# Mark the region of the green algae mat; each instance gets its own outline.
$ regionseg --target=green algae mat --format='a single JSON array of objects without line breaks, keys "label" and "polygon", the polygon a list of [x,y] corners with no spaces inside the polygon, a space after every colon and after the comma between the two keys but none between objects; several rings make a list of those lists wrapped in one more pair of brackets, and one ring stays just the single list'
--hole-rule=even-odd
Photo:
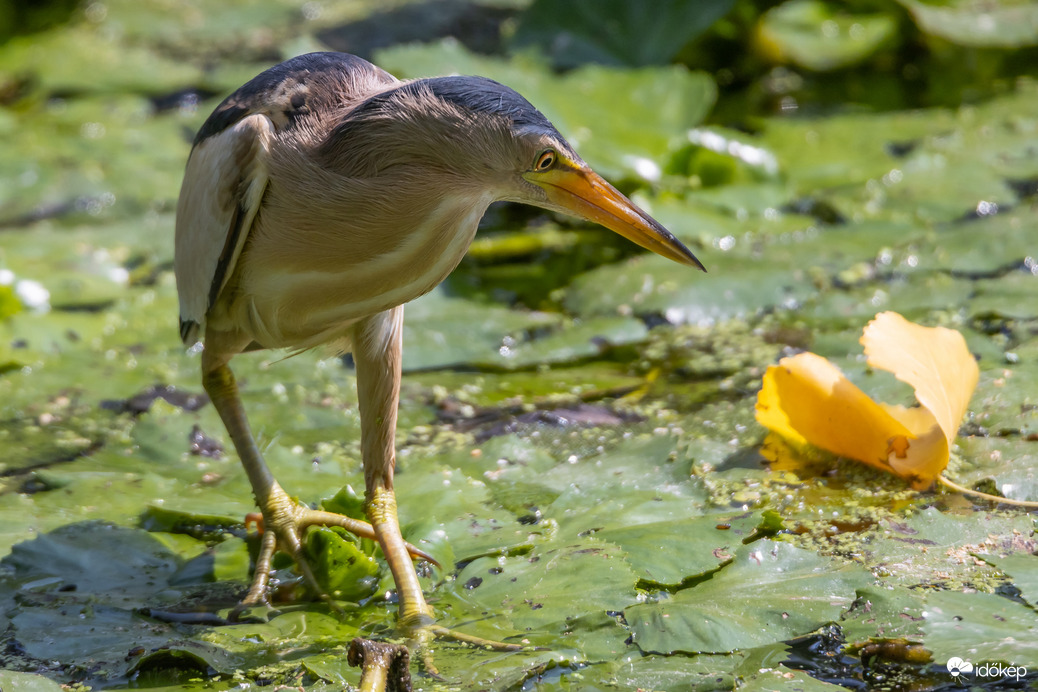
[{"label": "green algae mat", "polygon": [[[258,541],[244,517],[254,509],[248,483],[199,381],[199,356],[180,347],[173,275],[173,210],[192,133],[222,96],[274,61],[311,49],[359,49],[342,37],[361,35],[366,55],[401,77],[475,72],[512,85],[543,110],[586,158],[694,249],[710,271],[705,275],[642,253],[603,231],[529,209],[493,208],[465,263],[445,285],[407,307],[397,486],[404,535],[443,565],[419,569],[425,592],[444,626],[525,647],[507,654],[439,640],[429,650],[441,677],[412,664],[415,690],[650,690],[1027,689],[1038,681],[1038,544],[1034,514],[941,491],[916,492],[902,481],[818,451],[767,464],[753,408],[763,372],[781,357],[808,349],[828,358],[876,400],[912,405],[910,388],[865,364],[858,341],[863,325],[882,310],[962,332],[982,374],[945,473],[962,485],[1014,499],[1038,500],[1038,81],[1014,75],[1011,51],[1035,45],[1032,3],[877,3],[861,11],[796,0],[764,12],[747,3],[717,3],[711,14],[659,2],[661,17],[615,20],[542,2],[433,3],[187,2],[114,1],[85,3],[60,20],[0,43],[0,617],[1,689],[350,689],[361,677],[345,660],[352,638],[395,639],[393,582],[375,546],[326,529],[310,533],[307,547],[336,607],[310,599],[287,562],[276,564],[275,605],[232,623],[227,616],[246,590]],[[348,359],[317,354],[252,353],[234,361],[247,409],[267,459],[285,489],[305,502],[356,514],[363,482],[354,373]],[[991,88],[951,85],[943,72],[926,82],[930,101],[850,99],[856,88],[879,84],[891,46],[925,46],[939,66],[966,49]],[[719,71],[700,45],[721,54],[741,25],[762,68],[761,89],[732,94],[746,64]],[[438,35],[452,12],[465,19],[463,41]],[[822,108],[812,90],[835,89],[848,103]],[[623,38],[621,25],[652,38],[637,48]],[[488,22],[506,45],[480,47]],[[560,42],[558,24],[579,27]]]}]

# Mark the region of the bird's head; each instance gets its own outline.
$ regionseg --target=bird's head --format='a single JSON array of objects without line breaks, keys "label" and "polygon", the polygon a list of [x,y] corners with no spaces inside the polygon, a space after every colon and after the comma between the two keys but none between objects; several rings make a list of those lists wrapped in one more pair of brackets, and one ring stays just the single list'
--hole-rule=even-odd
[{"label": "bird's head", "polygon": [[505,178],[505,199],[533,205],[581,218],[604,226],[641,246],[669,259],[705,270],[693,253],[664,227],[589,167],[546,117],[515,90],[488,79],[476,77],[448,77],[424,80],[441,99],[453,102],[473,112],[477,124],[482,123],[481,129],[498,133],[491,142],[504,154],[499,159],[512,162]]},{"label": "bird's head", "polygon": [[677,262],[706,270],[690,250],[658,222],[590,168],[552,127],[547,133],[536,130],[520,129],[514,133],[516,144],[526,152],[525,164],[518,170],[519,185],[515,200],[585,219],[602,225],[650,251]]},{"label": "bird's head", "polygon": [[363,175],[383,174],[391,169],[417,169],[411,180],[428,186],[433,179],[442,187],[470,186],[479,194],[490,188],[494,199],[530,204],[595,222],[664,257],[706,271],[697,257],[665,228],[595,172],[578,155],[548,119],[515,90],[483,77],[452,76],[416,80],[388,89],[356,107],[333,134],[329,158],[365,171]]}]

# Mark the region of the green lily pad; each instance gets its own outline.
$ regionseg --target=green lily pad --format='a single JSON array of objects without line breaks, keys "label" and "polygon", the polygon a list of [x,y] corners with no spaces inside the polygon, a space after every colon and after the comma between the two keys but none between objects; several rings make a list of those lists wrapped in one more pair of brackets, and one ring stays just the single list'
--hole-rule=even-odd
[{"label": "green lily pad", "polygon": [[859,64],[896,39],[898,24],[896,15],[892,13],[853,13],[840,6],[816,0],[790,0],[767,12],[761,17],[756,38],[758,47],[767,57],[816,71],[836,70]]},{"label": "green lily pad", "polygon": [[142,46],[127,45],[111,34],[85,22],[71,27],[54,29],[44,33],[14,39],[5,44],[0,52],[0,64],[8,75],[31,75],[46,93],[111,92],[147,93],[156,94],[167,93],[189,86],[197,81],[201,73],[198,68],[183,60],[174,60]]},{"label": "green lily pad", "polygon": [[[557,493],[556,500],[541,509],[544,516],[558,522],[560,535],[572,539],[588,532],[596,533],[606,529],[621,529],[659,522],[675,521],[702,513],[705,497],[702,487],[688,477],[688,467],[673,454],[674,440],[668,436],[633,435],[601,452],[580,447],[572,453],[562,449],[559,462],[535,476],[538,484]],[[507,466],[498,478],[504,482],[522,474],[522,468]]]},{"label": "green lily pad", "polygon": [[617,65],[640,66],[668,63],[689,42],[731,9],[734,0],[706,3],[687,3],[676,0],[655,3],[652,12],[643,12],[636,6],[622,0],[576,0],[566,3],[538,0],[524,11],[512,42],[519,47],[535,45],[542,51],[548,51],[557,67],[567,68],[590,62]]},{"label": "green lily pad", "polygon": [[41,660],[59,660],[65,664],[98,671],[97,676],[104,678],[119,678],[128,672],[134,664],[128,659],[128,653],[138,647],[149,649],[163,646],[177,634],[173,627],[122,609],[102,605],[83,604],[74,606],[67,605],[60,609],[48,606],[22,608],[11,618],[12,634],[28,656]]},{"label": "green lily pad", "polygon": [[910,11],[922,31],[963,46],[978,47],[1013,48],[1038,45],[1038,7],[1026,0],[1009,0],[993,4],[970,0],[897,0]]},{"label": "green lily pad", "polygon": [[858,591],[856,601],[839,622],[848,644],[859,644],[872,640],[906,639],[915,642],[921,641],[923,636],[924,616],[924,597],[917,592],[902,588],[879,586],[868,586]]},{"label": "green lily pad", "polygon": [[[97,94],[63,101],[53,100],[34,103],[16,116],[19,133],[0,154],[0,217],[3,221],[54,216],[62,222],[94,222],[99,218],[125,218],[151,211],[172,209],[191,142],[177,129],[190,121],[178,111],[156,115],[150,102],[140,94],[106,95]],[[172,226],[163,226],[148,240],[136,241],[142,224],[155,229],[160,218],[134,219],[135,234],[122,236],[121,243],[146,246],[165,241],[172,250]],[[57,245],[62,255],[81,248]],[[116,237],[108,228],[100,230],[100,236]],[[118,149],[119,156],[108,155]]]},{"label": "green lily pad", "polygon": [[[531,540],[531,531],[516,522],[514,515],[488,503],[489,494],[484,481],[469,476],[457,469],[437,466],[422,467],[423,459],[408,458],[406,467],[397,474],[395,483],[401,521],[405,538],[421,548],[428,549],[449,568],[446,558],[451,557],[455,560],[467,560],[481,555],[496,554],[529,547]],[[449,555],[437,555],[435,547],[443,544],[443,538],[449,543]]]},{"label": "green lily pad", "polygon": [[932,652],[935,661],[942,662],[954,657],[959,657],[977,664],[984,662],[1000,662],[1011,665],[1033,668],[1038,665],[1038,614],[1032,609],[1003,597],[985,593],[963,593],[940,591],[929,595],[926,600],[924,645]]},{"label": "green lily pad", "polygon": [[[985,396],[978,407],[986,411],[992,411],[992,415],[977,416],[981,425],[990,426],[991,430],[1005,437],[969,438],[961,441],[962,455],[973,461],[970,467],[960,469],[954,480],[969,487],[975,487],[980,484],[990,490],[991,482],[998,494],[1011,499],[1027,501],[1038,501],[1038,450],[1034,449],[1034,443],[1016,437],[1019,433],[1038,428],[1038,415],[1021,415],[1019,402],[1012,401],[1002,402],[993,401]],[[997,397],[999,387],[992,387]]]},{"label": "green lily pad", "polygon": [[[628,658],[612,665],[582,671],[579,680],[588,683],[590,689],[607,689],[611,688],[657,690],[661,692],[683,692],[690,689],[699,692],[727,692],[735,688],[734,667],[741,658],[737,655],[666,656],[647,655],[635,658]],[[601,687],[590,687],[597,682]]]},{"label": "green lily pad", "polygon": [[814,678],[802,671],[789,669],[785,666],[780,665],[772,669],[764,669],[743,680],[746,684],[738,689],[750,692],[834,692],[847,689],[842,686],[828,683]]},{"label": "green lily pad", "polygon": [[[207,629],[199,633],[188,646],[191,654],[201,658],[223,674],[234,674],[236,670],[260,668],[280,662],[293,662],[303,660],[308,656],[323,657],[326,653],[335,652],[345,660],[348,643],[356,636],[364,636],[355,624],[333,615],[313,610],[299,610],[278,615],[266,622],[249,623]],[[348,677],[354,681],[359,675]],[[179,645],[175,642],[170,645],[175,648]]]},{"label": "green lily pad", "polygon": [[[630,373],[624,364],[597,361],[593,363],[550,368],[550,377],[542,371],[520,371],[499,373],[480,373],[437,371],[408,373],[402,384],[406,391],[418,389],[426,396],[435,400],[445,392],[463,403],[481,407],[495,407],[523,403],[548,405],[573,399],[592,400],[625,394],[645,384],[645,378]],[[596,346],[597,342],[589,341],[587,346]]]},{"label": "green lily pad", "polygon": [[621,550],[606,542],[586,538],[581,542],[513,557],[481,558],[470,563],[458,574],[452,585],[453,594],[463,607],[474,613],[491,613],[506,620],[519,631],[541,631],[553,624],[592,613],[621,610],[638,601],[634,586],[637,580]]},{"label": "green lily pad", "polygon": [[[686,580],[702,576],[719,568],[731,560],[744,539],[748,539],[760,520],[759,515],[744,513],[740,515],[710,515],[664,522],[639,524],[624,528],[609,528],[596,533],[595,537],[621,545],[642,581],[653,585],[675,586]],[[672,550],[660,551],[660,545],[671,546]]]},{"label": "green lily pad", "polygon": [[[975,281],[976,294],[970,305],[971,314],[987,319],[996,316],[1009,319],[1032,320],[1038,318],[1038,307],[1033,299],[1038,293],[1038,275],[1024,270],[1009,273],[996,279]],[[1012,239],[1007,239],[1007,243],[1012,243]]]},{"label": "green lily pad", "polygon": [[1008,575],[1012,579],[1013,585],[1020,589],[1021,597],[1034,607],[1038,602],[1038,556],[1033,554],[1023,555],[1019,554],[1003,555],[996,555],[980,554],[979,557]]},{"label": "green lily pad", "polygon": [[871,530],[867,545],[862,545],[861,560],[865,565],[894,584],[912,585],[939,582],[941,573],[964,565],[969,566],[965,573],[977,568],[970,552],[976,552],[986,541],[989,535],[1030,529],[1026,517],[1013,514],[1001,515],[989,513],[962,517],[928,508],[901,521],[885,520]]},{"label": "green lily pad", "polygon": [[437,290],[409,304],[405,309],[404,336],[404,370],[415,370],[450,367],[472,363],[503,361],[499,351],[522,339],[523,332],[559,324],[559,316],[542,313],[525,313],[446,296],[442,290]]},{"label": "green lily pad", "polygon": [[36,674],[6,670],[0,670],[0,687],[11,692],[61,692],[64,688],[58,683]]},{"label": "green lily pad", "polygon": [[334,598],[351,601],[359,601],[372,595],[378,587],[379,582],[378,577],[380,570],[378,562],[362,552],[352,540],[333,528],[317,527],[307,531],[305,548],[310,559],[310,565],[319,584]]},{"label": "green lily pad", "polygon": [[[924,321],[935,311],[956,311],[969,302],[976,289],[976,282],[939,273],[927,272],[913,272],[888,279],[871,279],[852,286],[836,288],[822,292],[807,301],[800,315],[830,327],[843,324],[849,329],[857,331],[877,314],[885,310],[894,310],[912,321]],[[866,275],[873,275],[875,264],[865,263],[842,274],[847,279],[857,267]],[[881,248],[879,252],[880,263],[890,257],[892,264],[901,262],[894,259],[894,253]],[[899,250],[898,255],[918,256],[913,251]]]},{"label": "green lily pad", "polygon": [[[659,653],[718,653],[774,643],[808,633],[837,618],[853,602],[855,591],[874,580],[867,571],[851,566],[838,566],[814,553],[783,543],[762,541],[737,549],[733,562],[700,585],[680,591],[671,598],[655,604],[633,606],[624,611],[634,633],[635,642],[643,651]],[[731,602],[741,604],[737,612],[730,607]]]},{"label": "green lily pad", "polygon": [[165,580],[179,567],[179,558],[171,553],[168,548],[146,532],[95,522],[68,525],[15,546],[2,562],[21,579],[46,579],[52,589],[71,584],[77,597],[88,593],[95,602],[130,607],[154,604],[153,598],[162,591]]}]

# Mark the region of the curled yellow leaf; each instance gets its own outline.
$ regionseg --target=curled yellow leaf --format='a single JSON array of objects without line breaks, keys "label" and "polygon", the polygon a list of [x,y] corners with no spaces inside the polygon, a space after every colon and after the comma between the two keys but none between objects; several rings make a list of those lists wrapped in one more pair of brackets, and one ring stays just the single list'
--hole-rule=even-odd
[{"label": "curled yellow leaf", "polygon": [[861,340],[871,367],[886,370],[913,387],[921,407],[911,408],[877,403],[846,378],[831,362],[811,352],[783,359],[767,370],[755,409],[758,422],[796,445],[810,444],[842,456],[855,459],[908,480],[917,489],[930,487],[948,463],[950,446],[978,380],[979,370],[960,333],[940,327],[930,328],[911,323],[895,312],[880,313],[865,329]]}]

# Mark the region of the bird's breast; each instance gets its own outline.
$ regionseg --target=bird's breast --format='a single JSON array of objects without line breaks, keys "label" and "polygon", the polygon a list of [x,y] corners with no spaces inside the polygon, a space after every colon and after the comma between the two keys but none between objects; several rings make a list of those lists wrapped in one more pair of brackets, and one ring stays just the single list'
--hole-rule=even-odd
[{"label": "bird's breast", "polygon": [[434,288],[458,265],[472,241],[480,219],[493,197],[447,194],[423,214],[405,213],[395,214],[383,209],[378,223],[363,222],[364,214],[343,214],[315,222],[316,210],[304,217],[276,219],[274,214],[258,219],[242,262],[240,291],[229,307],[236,324],[248,324],[254,340],[266,347],[308,348],[342,337],[344,330],[357,320],[411,301]]}]

